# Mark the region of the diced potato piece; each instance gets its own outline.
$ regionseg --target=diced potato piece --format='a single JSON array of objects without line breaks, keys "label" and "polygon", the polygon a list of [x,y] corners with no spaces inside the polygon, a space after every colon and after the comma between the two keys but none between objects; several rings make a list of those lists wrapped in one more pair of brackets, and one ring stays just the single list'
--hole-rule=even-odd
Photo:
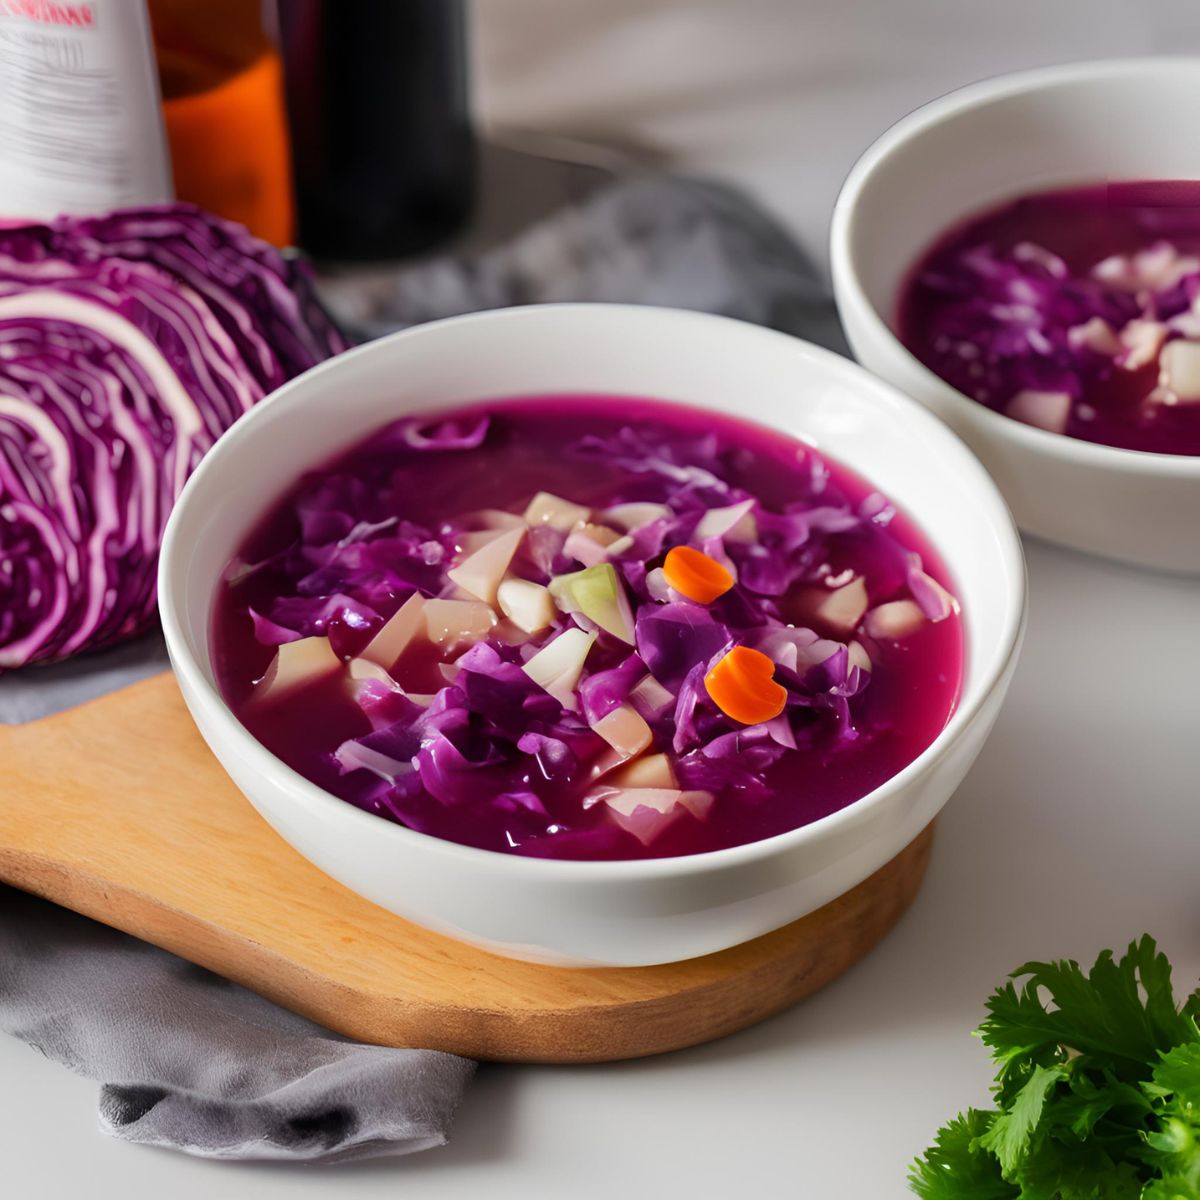
[{"label": "diced potato piece", "polygon": [[523,527],[502,532],[464,559],[456,566],[447,571],[447,578],[457,585],[488,604],[495,606],[498,588],[506,573],[513,557],[525,535]]},{"label": "diced potato piece", "polygon": [[553,598],[547,588],[535,582],[514,578],[503,580],[497,590],[498,605],[505,616],[527,634],[534,634],[550,626],[554,621],[557,611]]},{"label": "diced potato piece", "polygon": [[899,640],[913,633],[925,623],[926,619],[919,606],[913,600],[899,600],[883,604],[871,610],[866,616],[863,627],[866,633],[872,638],[888,640]]},{"label": "diced potato piece", "polygon": [[546,492],[539,492],[531,500],[523,515],[526,525],[538,525],[547,524],[564,532],[568,532],[581,522],[588,522],[592,510]]},{"label": "diced potato piece", "polygon": [[733,505],[707,510],[696,527],[693,537],[695,541],[704,541],[714,537],[736,542],[757,542],[757,526],[751,511],[756,503],[753,498]]},{"label": "diced potato piece", "polygon": [[1096,316],[1079,325],[1068,329],[1068,341],[1072,347],[1085,347],[1098,354],[1114,357],[1121,352],[1122,346],[1114,330],[1104,318]]},{"label": "diced potato piece", "polygon": [[354,657],[348,664],[350,678],[355,681],[375,681],[382,682],[396,690],[402,690],[390,672],[376,662],[362,657]]},{"label": "diced potato piece", "polygon": [[496,529],[486,529],[463,532],[457,535],[455,540],[459,555],[465,559],[497,539],[505,531]]},{"label": "diced potato piece", "polygon": [[490,606],[478,600],[432,599],[425,602],[424,609],[427,637],[444,650],[450,650],[476,643],[486,637],[496,623],[496,615]]},{"label": "diced potato piece", "polygon": [[1006,411],[1008,416],[1029,425],[1060,434],[1065,432],[1071,408],[1071,397],[1065,393],[1033,390],[1022,390],[1017,393],[1008,404]]},{"label": "diced potato piece", "polygon": [[813,615],[839,634],[847,635],[857,628],[868,608],[869,602],[865,579],[860,576],[819,596],[813,610]]},{"label": "diced potato piece", "polygon": [[607,806],[612,818],[645,845],[649,844],[677,819],[688,813],[699,819],[705,819],[713,802],[713,796],[707,792],[670,789],[630,788],[603,792],[598,799]]},{"label": "diced potato piece", "polygon": [[578,698],[575,691],[587,657],[596,639],[596,632],[588,633],[573,627],[561,633],[523,664],[523,669],[529,677],[568,709],[578,708]]},{"label": "diced potato piece", "polygon": [[508,529],[518,528],[524,525],[525,521],[519,514],[497,509],[484,509],[473,514],[474,522],[483,529],[500,531]]},{"label": "diced potato piece", "polygon": [[632,532],[658,520],[673,517],[673,512],[667,505],[650,502],[631,502],[613,506],[602,511],[602,515],[605,521],[627,532]]},{"label": "diced potato piece", "polygon": [[614,749],[628,759],[639,754],[651,744],[652,734],[646,722],[630,704],[623,704],[592,725],[593,730],[607,741]]},{"label": "diced potato piece", "polygon": [[1178,403],[1191,403],[1200,402],[1200,341],[1176,340],[1166,344],[1161,353],[1159,384]]},{"label": "diced potato piece", "polygon": [[609,776],[612,786],[620,788],[639,788],[669,790],[678,789],[678,783],[668,755],[664,753],[658,753],[637,758],[615,771]]},{"label": "diced potato piece", "polygon": [[623,536],[621,532],[606,525],[592,522],[583,522],[572,532],[579,532],[591,538],[606,547],[618,541]]},{"label": "diced potato piece", "polygon": [[300,687],[343,669],[345,665],[333,650],[327,637],[310,637],[280,645],[274,658],[256,687],[253,697],[256,703],[283,698]]},{"label": "diced potato piece", "polygon": [[425,599],[418,593],[414,593],[400,607],[375,635],[358,657],[371,661],[390,671],[415,636],[424,632],[423,626]]}]

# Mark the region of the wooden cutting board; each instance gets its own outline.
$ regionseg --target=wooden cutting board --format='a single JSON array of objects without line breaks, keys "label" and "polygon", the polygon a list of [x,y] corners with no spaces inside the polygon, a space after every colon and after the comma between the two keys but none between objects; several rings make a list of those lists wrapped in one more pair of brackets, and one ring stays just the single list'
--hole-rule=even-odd
[{"label": "wooden cutting board", "polygon": [[930,853],[932,826],[866,882],[808,917],[746,944],[703,958],[656,967],[579,969],[545,967],[504,959],[418,928],[360,898],[319,871],[282,841],[234,787],[199,737],[169,672],[44,721],[0,729],[0,879],[137,936],[220,973],[348,1037],[372,1043],[435,1048],[489,1060],[563,1063],[613,1060],[648,1055],[710,1040],[750,1025],[811,994],[859,960],[892,927],[919,889]]}]

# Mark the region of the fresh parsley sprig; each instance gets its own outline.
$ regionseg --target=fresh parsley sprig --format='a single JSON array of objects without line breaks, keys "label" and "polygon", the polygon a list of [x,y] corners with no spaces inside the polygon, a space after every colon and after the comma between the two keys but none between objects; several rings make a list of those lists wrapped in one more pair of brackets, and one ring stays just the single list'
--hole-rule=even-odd
[{"label": "fresh parsley sprig", "polygon": [[988,1015],[978,1032],[998,1064],[993,1110],[969,1110],[941,1128],[928,1152],[911,1167],[910,1188],[924,1200],[1200,1200],[1200,992],[1178,1005],[1173,992],[1170,963],[1146,934],[1117,959],[1106,950],[1087,974],[1073,961],[1025,964],[987,1001]]}]

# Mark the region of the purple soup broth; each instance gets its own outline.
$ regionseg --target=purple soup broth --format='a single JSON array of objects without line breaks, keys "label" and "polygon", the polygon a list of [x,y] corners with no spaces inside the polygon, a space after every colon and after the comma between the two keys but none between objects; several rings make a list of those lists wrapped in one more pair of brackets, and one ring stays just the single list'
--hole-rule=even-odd
[{"label": "purple soup broth", "polygon": [[[752,495],[767,514],[793,509],[846,516],[844,532],[815,534],[788,552],[795,579],[781,597],[737,589],[711,606],[722,622],[740,604],[787,624],[796,598],[824,579],[863,576],[873,606],[909,595],[905,571],[918,554],[926,573],[953,593],[953,584],[937,553],[909,519],[852,472],[796,440],[751,423],[660,401],[575,395],[496,400],[454,413],[461,429],[483,414],[489,418],[487,437],[476,447],[431,452],[410,448],[388,427],[307,476],[253,528],[216,598],[211,648],[221,691],[244,726],[280,759],[334,796],[426,834],[476,847],[531,856],[577,859],[623,859],[685,855],[732,847],[796,829],[851,804],[895,776],[934,741],[956,707],[964,673],[963,627],[957,609],[946,619],[926,622],[904,639],[870,642],[873,671],[848,702],[818,690],[787,718],[801,732],[797,749],[772,748],[760,769],[755,755],[764,731],[742,729],[701,696],[698,724],[708,742],[727,733],[746,743],[726,782],[707,780],[714,799],[704,819],[683,814],[646,845],[606,813],[604,804],[583,805],[586,785],[549,778],[538,760],[503,750],[519,736],[522,717],[515,709],[488,721],[490,744],[480,748],[473,726],[453,735],[468,756],[492,759],[466,803],[444,803],[424,791],[419,772],[404,777],[401,796],[366,769],[343,771],[334,756],[342,743],[369,735],[373,726],[339,675],[318,679],[273,703],[255,703],[254,690],[275,652],[257,638],[251,611],[325,635],[343,659],[357,655],[410,591],[361,571],[351,577],[326,563],[318,538],[350,539],[355,563],[371,563],[371,549],[406,522],[433,535],[404,567],[407,583],[432,596],[445,589],[447,522],[482,509],[521,513],[535,492],[550,492],[597,511],[617,502],[658,501],[673,488],[709,496],[703,475],[672,481],[612,461],[612,455],[578,452],[581,437],[619,441],[626,429],[683,464],[694,453],[721,467],[721,486]],[[419,645],[406,651],[392,671],[412,693],[447,687],[434,651]],[[618,665],[632,649],[601,633],[587,667],[590,673]],[[653,726],[653,751],[675,755],[673,713]],[[332,518],[318,510],[335,494],[345,516],[337,528],[317,529]],[[645,558],[649,568],[662,561],[665,545]],[[633,594],[636,613],[652,603]],[[807,622],[823,638],[832,633]]]},{"label": "purple soup broth", "polygon": [[[1181,455],[1200,455],[1200,272],[1200,181],[1108,183],[1032,194],[974,216],[949,231],[920,257],[903,287],[898,310],[898,333],[905,346],[925,365],[956,389],[990,408],[1076,438],[1132,450]],[[1033,402],[1015,400],[1023,392],[1069,399]],[[1178,341],[1183,349],[1162,350]]]}]

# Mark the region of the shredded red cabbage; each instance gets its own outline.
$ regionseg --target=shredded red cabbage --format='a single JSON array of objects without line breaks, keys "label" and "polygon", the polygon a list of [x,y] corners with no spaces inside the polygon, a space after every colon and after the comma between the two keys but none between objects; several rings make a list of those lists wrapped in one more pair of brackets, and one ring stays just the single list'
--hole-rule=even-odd
[{"label": "shredded red cabbage", "polygon": [[[568,857],[624,857],[712,849],[792,827],[864,794],[928,743],[952,707],[961,671],[961,632],[935,556],[880,496],[797,443],[721,417],[698,433],[686,409],[622,400],[614,415],[596,400],[569,402],[510,401],[440,419],[398,422],[296,487],[249,541],[259,553],[231,564],[219,601],[213,653],[225,692],[249,728],[299,769],[354,804],[422,831],[500,850]],[[522,531],[503,578],[561,590],[547,623],[529,633],[502,609],[463,591],[446,573],[513,527]],[[782,713],[749,727],[727,716],[709,692],[705,675],[735,645],[767,653],[786,695]],[[869,638],[861,629],[834,627],[816,605],[851,580],[865,581],[873,606],[906,599],[922,628],[904,643]],[[278,647],[327,636],[351,675],[312,682],[290,699],[260,700],[254,687]],[[730,565],[738,582],[710,604],[696,603],[664,583],[661,565],[668,549],[687,543]],[[619,635],[617,618],[580,593],[561,598],[583,569],[566,551],[568,520],[607,555],[593,582],[614,579],[632,618],[632,643]],[[415,595],[439,613],[385,670],[371,658],[375,635]],[[587,656],[564,688],[528,664],[574,637]],[[679,795],[679,808],[646,821],[619,810],[625,788],[631,796]],[[633,751],[597,732],[624,712],[632,730],[648,725],[648,743]],[[450,644],[446,630],[465,612],[463,641]],[[638,782],[621,773],[656,755]],[[482,610],[495,624],[472,625]]]},{"label": "shredded red cabbage", "polygon": [[1088,187],[1031,195],[974,218],[941,239],[916,266],[899,304],[902,340],[922,362],[958,390],[993,409],[1050,431],[1121,447],[1166,453],[1200,454],[1200,184],[1181,185],[1166,204],[1156,202],[1153,188],[1134,185]]}]

